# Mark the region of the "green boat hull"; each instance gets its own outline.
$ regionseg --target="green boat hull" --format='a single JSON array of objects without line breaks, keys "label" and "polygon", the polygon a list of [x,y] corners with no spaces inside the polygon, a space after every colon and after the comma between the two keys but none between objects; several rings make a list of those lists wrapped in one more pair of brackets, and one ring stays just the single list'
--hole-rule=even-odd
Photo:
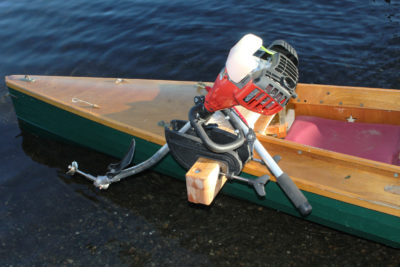
[{"label": "green boat hull", "polygon": [[[54,137],[78,144],[118,158],[122,157],[126,151],[133,137],[123,132],[79,116],[20,92],[9,87],[16,113],[22,127],[27,130],[46,137]],[[312,193],[304,191],[303,192],[313,207],[313,213],[304,219],[348,233],[394,247],[400,247],[400,218]],[[282,191],[275,182],[269,182],[266,188],[267,196],[260,199],[249,186],[237,183],[227,183],[223,188],[222,192],[233,197],[243,199],[259,205],[279,210],[297,217],[301,217]],[[169,154],[152,169],[158,172],[184,181],[185,172]],[[136,137],[136,150],[134,162],[138,163],[152,156],[161,146]],[[248,177],[252,175],[243,174]]]}]

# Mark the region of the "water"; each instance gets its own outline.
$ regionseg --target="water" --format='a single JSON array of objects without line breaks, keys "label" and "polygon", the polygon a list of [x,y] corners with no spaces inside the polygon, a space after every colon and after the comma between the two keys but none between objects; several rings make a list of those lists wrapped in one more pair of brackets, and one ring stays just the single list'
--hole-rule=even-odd
[{"label": "water", "polygon": [[[0,219],[0,262],[2,266],[21,265],[271,265],[399,265],[399,251],[372,242],[357,238],[274,211],[220,195],[211,208],[200,208],[187,203],[185,185],[170,178],[150,172],[112,186],[109,190],[100,192],[82,178],[64,176],[65,166],[75,158],[92,173],[102,173],[106,165],[115,159],[88,150],[33,136],[20,130],[4,82],[0,89]],[[297,49],[300,59],[300,82],[391,88],[400,88],[400,3],[388,1],[290,1],[193,1],[139,1],[117,0],[113,1],[53,0],[3,0],[0,4],[0,77],[12,74],[60,75],[212,81],[223,65],[230,47],[244,34],[251,32],[261,36],[266,43],[280,38],[288,41]]]}]

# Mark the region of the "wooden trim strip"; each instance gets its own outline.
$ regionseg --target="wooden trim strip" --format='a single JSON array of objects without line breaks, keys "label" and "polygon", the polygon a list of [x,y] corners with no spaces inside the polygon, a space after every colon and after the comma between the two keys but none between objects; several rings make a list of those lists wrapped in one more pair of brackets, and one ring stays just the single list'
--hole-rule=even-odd
[{"label": "wooden trim strip", "polygon": [[[400,196],[385,191],[386,185],[398,185],[400,182],[396,175],[400,173],[400,166],[396,166],[325,150],[294,143],[270,137],[260,136],[259,139],[272,155],[277,154],[282,155],[282,160],[280,164],[283,170],[288,173],[299,188],[306,191],[355,205],[400,217]],[[245,166],[244,171],[253,175],[259,176],[267,173],[271,175],[271,179],[275,180],[265,166],[255,162],[251,162]]]},{"label": "wooden trim strip", "polygon": [[297,98],[290,101],[294,104],[305,105],[311,104],[315,105],[345,107],[362,108],[382,110],[400,111],[400,90],[375,88],[359,87],[333,86],[334,85],[305,84],[299,83],[296,89]]}]

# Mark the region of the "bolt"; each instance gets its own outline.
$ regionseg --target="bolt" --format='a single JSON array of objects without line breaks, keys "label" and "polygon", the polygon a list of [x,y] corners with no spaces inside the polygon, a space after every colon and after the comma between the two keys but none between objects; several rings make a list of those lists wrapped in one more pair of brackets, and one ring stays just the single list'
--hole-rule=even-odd
[{"label": "bolt", "polygon": [[397,178],[398,178],[399,174],[398,173],[394,173],[394,177]]},{"label": "bolt", "polygon": [[24,79],[29,82],[34,82],[35,80],[28,75],[26,75],[25,74]]}]

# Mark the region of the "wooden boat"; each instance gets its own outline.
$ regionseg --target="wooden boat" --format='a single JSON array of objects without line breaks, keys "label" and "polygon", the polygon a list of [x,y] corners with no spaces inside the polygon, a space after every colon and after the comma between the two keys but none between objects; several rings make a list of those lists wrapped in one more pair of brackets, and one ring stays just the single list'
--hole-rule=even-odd
[{"label": "wooden boat", "polygon": [[[134,136],[137,146],[134,161],[140,162],[152,156],[165,142],[163,125],[173,119],[187,119],[188,111],[193,104],[193,97],[199,94],[195,82],[148,80],[35,76],[12,75],[5,78],[21,127],[48,136],[54,136],[121,158]],[[338,152],[267,135],[264,121],[269,118],[260,117],[256,123],[256,130],[260,141],[272,155],[280,155],[282,159],[279,164],[284,171],[288,173],[313,206],[313,213],[304,219],[395,247],[400,247],[400,168],[395,161],[397,156],[390,155],[394,162],[382,162],[375,159],[362,158],[349,152]],[[298,97],[292,100],[288,106],[289,111],[294,111],[295,120],[305,116],[340,123],[338,139],[349,138],[357,143],[357,135],[346,132],[346,136],[340,136],[340,127],[352,124],[345,121],[357,120],[351,125],[373,125],[394,127],[382,130],[386,133],[394,133],[394,138],[400,138],[396,131],[400,126],[400,91],[394,90],[306,84],[298,84],[297,91]],[[275,182],[270,182],[266,187],[267,197],[259,198],[252,189],[244,184],[228,182],[222,189],[223,193],[297,216],[300,216],[285,195]],[[171,156],[166,156],[153,170],[184,180],[186,171],[179,166]],[[253,177],[268,173],[266,166],[252,160],[243,169],[245,177]],[[370,135],[379,137],[362,144],[368,149],[373,144],[380,149],[383,140],[379,139],[381,132],[368,129]],[[399,151],[399,143],[394,143],[389,146]],[[383,150],[389,150],[385,145]]]}]

